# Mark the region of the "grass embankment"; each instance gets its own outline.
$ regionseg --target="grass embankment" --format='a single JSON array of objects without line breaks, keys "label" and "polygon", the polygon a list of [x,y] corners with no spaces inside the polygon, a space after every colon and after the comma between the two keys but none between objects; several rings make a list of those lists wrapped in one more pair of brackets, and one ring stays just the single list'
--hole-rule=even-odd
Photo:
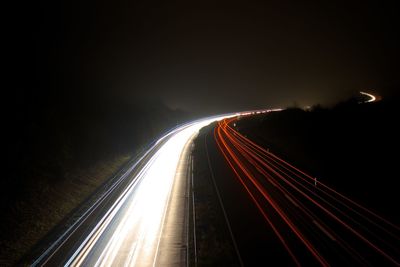
[{"label": "grass embankment", "polygon": [[[16,264],[18,260],[32,249],[34,245],[38,242],[56,226],[68,215],[92,194],[109,178],[115,173],[129,160],[130,156],[124,155],[111,159],[99,161],[85,169],[79,169],[67,174],[65,178],[51,184],[38,179],[36,183],[33,180],[29,186],[30,191],[29,195],[17,202],[11,209],[12,214],[2,220],[9,220],[4,223],[5,229],[1,229],[2,237],[0,240],[1,253],[0,258],[0,266],[7,266]],[[10,226],[13,230],[7,230]]]},{"label": "grass embankment", "polygon": [[62,226],[69,217],[69,213],[77,207],[127,161],[128,157],[154,140],[158,136],[175,125],[187,119],[185,112],[170,109],[162,103],[155,101],[151,102],[125,99],[110,99],[97,94],[81,98],[64,98],[60,96],[47,99],[46,96],[30,98],[30,93],[26,92],[25,101],[20,108],[14,108],[20,113],[10,113],[5,127],[7,135],[3,140],[5,144],[5,169],[0,180],[0,204],[3,216],[0,222],[0,265],[12,265],[60,221]]}]

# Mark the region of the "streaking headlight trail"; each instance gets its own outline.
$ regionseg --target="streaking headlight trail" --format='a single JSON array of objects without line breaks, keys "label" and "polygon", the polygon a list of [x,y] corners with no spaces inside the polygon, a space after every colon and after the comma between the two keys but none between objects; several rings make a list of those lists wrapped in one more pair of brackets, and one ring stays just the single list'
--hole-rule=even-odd
[{"label": "streaking headlight trail", "polygon": [[[184,169],[181,157],[191,147],[187,145],[194,138],[200,129],[215,121],[234,116],[231,114],[211,117],[185,124],[169,132],[152,146],[138,162],[134,163],[122,177],[117,182],[122,184],[121,180],[128,178],[126,186],[121,186],[119,190],[113,188],[119,186],[113,184],[111,189],[107,191],[105,196],[91,207],[80,222],[73,225],[34,262],[33,266],[50,265],[54,264],[68,266],[154,266],[165,257],[166,251],[160,258],[160,243],[162,243],[162,236],[171,236],[169,231],[173,232],[182,231],[183,226],[176,226],[175,220],[173,224],[176,228],[165,227],[168,207],[173,194],[174,183],[179,175],[178,169]],[[172,217],[184,216],[175,215],[177,209],[171,208]],[[182,180],[187,178],[180,173]],[[112,199],[107,197],[113,195]],[[178,209],[181,215],[182,211]]]},{"label": "streaking headlight trail", "polygon": [[98,223],[79,247],[66,263],[67,266],[79,266],[83,265],[98,266],[152,266],[156,264],[161,233],[177,167],[180,156],[187,142],[203,127],[214,121],[223,117],[202,120],[176,129],[165,144],[155,153],[129,187],[125,190],[103,218]]},{"label": "streaking headlight trail", "polygon": [[363,92],[361,90],[360,94],[364,95],[368,97],[369,97],[369,99],[365,101],[367,103],[376,101],[377,99],[375,96],[369,93]]}]

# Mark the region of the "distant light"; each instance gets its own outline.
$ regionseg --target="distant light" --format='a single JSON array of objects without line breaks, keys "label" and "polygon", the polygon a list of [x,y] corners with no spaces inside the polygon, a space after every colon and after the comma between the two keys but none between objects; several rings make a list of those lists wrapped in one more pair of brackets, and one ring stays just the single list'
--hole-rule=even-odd
[{"label": "distant light", "polygon": [[276,108],[274,109],[266,109],[258,110],[248,111],[237,113],[231,117],[235,116],[239,117],[243,116],[247,116],[266,113],[273,112],[275,112],[285,110],[281,108]]},{"label": "distant light", "polygon": [[274,109],[270,109],[269,111],[273,112],[277,112],[285,110],[282,108],[276,108]]},{"label": "distant light", "polygon": [[360,90],[360,94],[365,95],[369,97],[370,97],[370,99],[366,101],[365,102],[367,103],[376,101],[376,97],[373,95],[365,92],[361,92]]}]

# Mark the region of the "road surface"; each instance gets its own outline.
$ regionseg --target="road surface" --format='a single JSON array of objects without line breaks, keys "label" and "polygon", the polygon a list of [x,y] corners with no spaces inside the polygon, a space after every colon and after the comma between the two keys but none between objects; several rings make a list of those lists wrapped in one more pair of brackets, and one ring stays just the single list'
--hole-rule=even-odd
[{"label": "road surface", "polygon": [[[204,137],[207,156],[224,213],[234,245],[239,265],[257,265],[264,263],[286,266],[298,265],[317,266],[342,265],[361,266],[399,266],[400,228],[286,162],[248,139],[235,130],[236,113],[195,121],[174,129],[159,140],[123,173],[64,233],[33,261],[32,266],[187,266],[191,262],[189,250],[190,229],[190,206],[194,207],[190,194],[191,143],[200,129],[214,121],[219,121],[214,130]],[[264,110],[239,113],[243,116],[268,112]]]},{"label": "road surface", "polygon": [[205,140],[216,182],[243,265],[255,265],[261,263],[286,266],[400,266],[400,228],[387,220],[305,173],[248,139],[235,130],[235,122],[238,118],[230,118],[221,121],[207,136]]},{"label": "road surface", "polygon": [[170,132],[159,140],[136,162],[99,197],[75,222],[32,263],[33,266],[180,266],[186,266],[188,262],[188,208],[190,207],[188,170],[191,142],[201,128],[216,120],[222,119],[222,116],[207,118],[186,124]]}]

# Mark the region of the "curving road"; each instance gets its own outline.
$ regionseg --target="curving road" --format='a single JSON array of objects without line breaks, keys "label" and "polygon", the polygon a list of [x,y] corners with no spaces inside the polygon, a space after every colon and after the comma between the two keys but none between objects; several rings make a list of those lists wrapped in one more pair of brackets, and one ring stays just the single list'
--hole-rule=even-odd
[{"label": "curving road", "polygon": [[35,266],[166,266],[184,266],[188,264],[188,219],[189,197],[187,193],[189,184],[188,167],[192,140],[200,129],[214,121],[227,117],[229,115],[207,118],[186,124],[171,131],[159,140],[137,161],[106,190],[76,221],[31,264]]},{"label": "curving road", "polygon": [[[250,265],[265,261],[287,266],[396,266],[400,266],[400,227],[373,212],[300,170],[240,134],[235,128],[236,117],[220,121],[209,136],[206,145],[210,150],[214,150],[212,162],[218,162],[218,156],[224,158],[228,171],[223,171],[221,166],[213,166],[215,170],[221,169],[215,176],[225,207],[244,265]],[[254,236],[252,231],[260,233],[260,236]],[[240,206],[248,207],[242,210]]]},{"label": "curving road", "polygon": [[161,138],[119,177],[73,222],[31,265],[36,266],[188,266],[191,262],[189,248],[189,230],[191,221],[190,216],[192,206],[190,193],[191,143],[201,128],[213,122],[218,121],[213,133],[205,136],[205,143],[209,165],[215,172],[215,183],[238,257],[238,265],[252,265],[267,261],[281,265],[327,266],[331,265],[372,266],[399,265],[400,228],[371,211],[298,169],[241,135],[235,128],[237,117],[267,112],[271,110],[261,110],[211,117],[186,124],[171,131]]}]

